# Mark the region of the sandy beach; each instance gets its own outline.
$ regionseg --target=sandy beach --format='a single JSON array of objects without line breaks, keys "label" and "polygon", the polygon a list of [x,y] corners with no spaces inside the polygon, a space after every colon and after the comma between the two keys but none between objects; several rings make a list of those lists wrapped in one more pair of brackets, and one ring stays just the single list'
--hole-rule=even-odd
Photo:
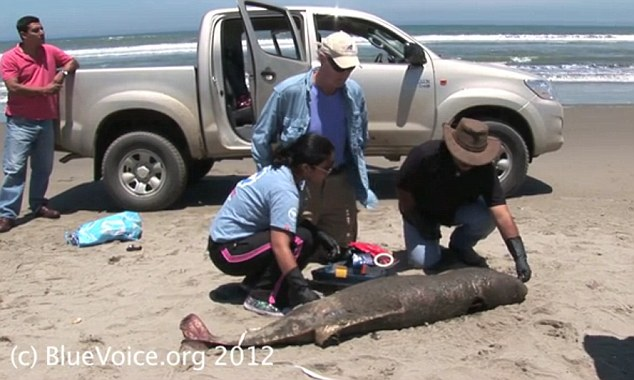
[{"label": "sandy beach", "polygon": [[[237,337],[247,328],[260,327],[272,320],[244,310],[241,305],[213,302],[209,294],[221,285],[239,281],[216,270],[205,253],[208,225],[235,182],[255,169],[250,160],[219,162],[205,179],[188,190],[184,199],[171,210],[143,213],[142,251],[126,252],[127,243],[111,243],[82,249],[65,244],[64,233],[90,221],[114,212],[100,183],[92,182],[92,160],[80,159],[64,164],[56,162],[48,193],[52,206],[63,212],[61,220],[23,219],[24,223],[0,237],[0,379],[309,379],[295,364],[332,379],[581,379],[622,380],[634,378],[634,231],[631,221],[634,214],[634,178],[632,145],[634,141],[634,106],[584,106],[565,109],[565,144],[561,150],[536,158],[529,170],[529,177],[519,194],[508,199],[525,243],[533,273],[526,302],[420,327],[365,335],[325,349],[312,345],[275,348],[267,361],[274,365],[248,365],[253,354],[260,363],[269,353],[263,350],[243,351],[249,359],[236,365],[212,349],[201,365],[170,365],[182,337],[177,324],[190,311],[200,315],[214,334]],[[372,157],[372,184],[381,201],[378,210],[360,212],[360,240],[381,244],[396,252],[403,249],[401,223],[395,200],[394,177],[399,164]],[[513,274],[513,264],[497,231],[476,247],[494,269]],[[59,352],[63,347],[74,361],[78,352],[118,352],[110,363],[55,363],[46,352]],[[159,359],[157,365],[127,363],[121,355],[154,352]],[[450,231],[443,230],[445,244]]]}]

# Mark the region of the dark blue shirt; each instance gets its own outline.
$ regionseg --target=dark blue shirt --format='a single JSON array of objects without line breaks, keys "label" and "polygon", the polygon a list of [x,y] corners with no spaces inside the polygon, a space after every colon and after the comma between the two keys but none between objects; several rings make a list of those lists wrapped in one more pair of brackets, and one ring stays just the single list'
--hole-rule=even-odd
[{"label": "dark blue shirt", "polygon": [[493,163],[481,166],[477,166],[465,172],[460,172],[443,140],[432,140],[413,148],[409,153],[398,174],[397,187],[412,194],[415,200],[418,211],[427,218],[432,218],[442,224],[448,225],[452,224],[456,210],[461,206],[482,197],[488,207],[505,204],[506,200]]}]

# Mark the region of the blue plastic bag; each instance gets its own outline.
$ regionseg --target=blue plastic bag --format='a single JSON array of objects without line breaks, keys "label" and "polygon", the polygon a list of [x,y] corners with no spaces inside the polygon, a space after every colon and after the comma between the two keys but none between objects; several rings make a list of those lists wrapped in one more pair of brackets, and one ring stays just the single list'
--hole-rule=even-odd
[{"label": "blue plastic bag", "polygon": [[142,234],[142,222],[140,213],[129,211],[119,213],[101,218],[100,219],[82,224],[79,228],[74,231],[65,233],[65,241],[69,244],[81,247],[91,246],[115,240],[125,241],[136,240],[140,239]]}]

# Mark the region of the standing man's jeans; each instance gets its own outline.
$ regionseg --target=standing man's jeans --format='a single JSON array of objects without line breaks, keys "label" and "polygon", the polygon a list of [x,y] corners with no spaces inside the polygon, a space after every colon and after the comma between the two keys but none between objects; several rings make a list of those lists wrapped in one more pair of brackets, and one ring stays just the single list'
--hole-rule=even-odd
[{"label": "standing man's jeans", "polygon": [[[472,248],[481,240],[488,236],[495,228],[495,222],[489,209],[481,198],[474,202],[464,205],[457,210],[453,224],[458,226],[453,232],[450,238],[449,246],[458,249],[463,249]],[[404,237],[410,265],[417,268],[421,268],[425,269],[430,268],[437,264],[441,258],[441,252],[439,239],[425,239],[414,226],[403,220],[404,230]],[[440,236],[440,224],[437,224],[438,232],[437,236]]]},{"label": "standing man's jeans", "polygon": [[0,191],[0,217],[11,219],[16,219],[20,212],[26,177],[27,165],[27,159],[30,158],[31,174],[29,201],[30,208],[35,211],[47,202],[45,196],[53,166],[55,138],[53,120],[32,120],[19,117],[13,117],[7,116],[6,132],[3,159],[3,169],[4,177]]}]

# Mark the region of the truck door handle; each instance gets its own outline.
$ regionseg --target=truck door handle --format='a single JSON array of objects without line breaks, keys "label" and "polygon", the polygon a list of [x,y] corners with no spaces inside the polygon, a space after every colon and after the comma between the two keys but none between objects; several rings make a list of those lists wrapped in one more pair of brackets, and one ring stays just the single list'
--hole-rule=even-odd
[{"label": "truck door handle", "polygon": [[271,68],[265,68],[261,73],[261,77],[262,75],[263,79],[270,82],[274,80],[276,76],[275,72],[270,69]]}]

